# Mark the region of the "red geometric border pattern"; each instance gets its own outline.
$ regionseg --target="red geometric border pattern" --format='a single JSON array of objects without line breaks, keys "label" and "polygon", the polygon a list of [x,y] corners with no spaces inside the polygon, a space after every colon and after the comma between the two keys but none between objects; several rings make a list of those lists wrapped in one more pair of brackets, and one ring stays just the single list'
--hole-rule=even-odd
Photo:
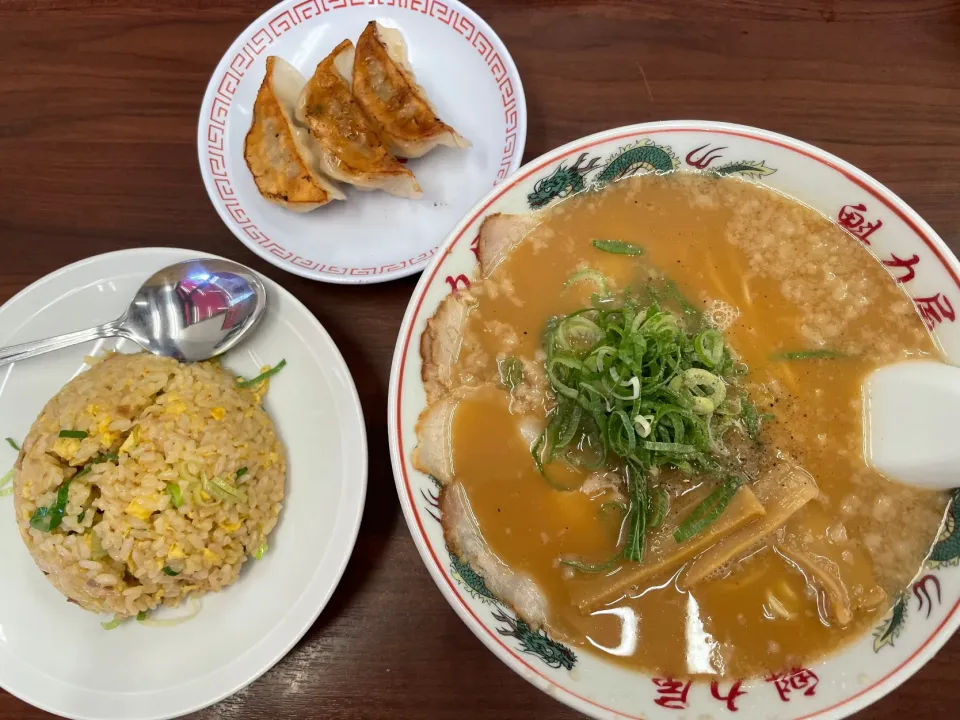
[{"label": "red geometric border pattern", "polygon": [[207,160],[219,198],[235,223],[251,239],[275,256],[297,267],[331,275],[368,276],[382,274],[423,264],[436,253],[436,248],[409,259],[383,266],[362,268],[324,265],[299,256],[270,238],[250,220],[235,193],[226,167],[225,150],[226,123],[230,107],[241,79],[253,64],[256,58],[279,37],[299,25],[323,14],[348,7],[372,5],[405,9],[434,18],[456,31],[483,57],[500,90],[506,128],[505,142],[495,186],[507,176],[516,151],[518,122],[517,101],[512,81],[500,55],[486,36],[469,19],[439,0],[306,0],[278,14],[257,30],[230,62],[219,81],[207,120]]}]

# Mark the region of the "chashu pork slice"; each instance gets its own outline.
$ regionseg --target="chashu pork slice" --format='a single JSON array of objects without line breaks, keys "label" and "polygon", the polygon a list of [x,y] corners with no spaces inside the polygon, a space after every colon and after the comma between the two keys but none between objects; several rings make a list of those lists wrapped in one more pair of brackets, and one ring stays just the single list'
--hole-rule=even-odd
[{"label": "chashu pork slice", "polygon": [[485,541],[463,485],[456,483],[442,489],[439,501],[444,537],[448,547],[482,577],[487,587],[493,595],[513,608],[516,614],[535,630],[545,625],[547,620],[548,600],[530,576],[515,571],[502,562]]},{"label": "chashu pork slice", "polygon": [[428,404],[433,402],[453,388],[454,380],[453,370],[459,354],[468,312],[471,307],[462,293],[453,293],[442,300],[433,316],[428,320],[421,336],[420,349],[422,363],[421,374],[427,396]]},{"label": "chashu pork slice", "polygon": [[461,399],[467,390],[460,390],[444,396],[435,402],[430,403],[419,417],[416,426],[417,445],[412,452],[412,464],[417,470],[433,477],[443,486],[449,486],[454,480],[452,440],[452,426],[454,414]]},{"label": "chashu pork slice", "polygon": [[377,126],[381,136],[392,153],[400,157],[413,158],[421,157],[439,145],[460,148],[470,147],[470,143],[450,126],[441,121],[422,87],[418,84],[407,57],[406,44],[399,30],[384,27],[375,21],[370,21],[358,40],[353,65],[353,92],[358,102]]},{"label": "chashu pork slice", "polygon": [[352,185],[363,190],[381,190],[400,197],[417,198],[422,197],[422,191],[412,172],[399,163],[383,143],[374,124],[353,97],[349,83],[354,51],[353,43],[345,39],[329,56],[319,63],[299,97],[296,116],[307,128],[320,147],[319,164],[329,177]]},{"label": "chashu pork slice", "polygon": [[509,253],[541,220],[537,214],[509,214],[497,213],[487,217],[481,225],[478,243],[478,255],[480,264],[481,278],[488,278],[500,263]]},{"label": "chashu pork slice", "polygon": [[266,73],[254,104],[252,123],[244,141],[244,159],[253,176],[259,192],[268,200],[296,212],[308,212],[333,200],[344,200],[343,193],[321,173],[312,139],[293,119],[297,99],[306,79],[292,66],[281,58],[269,56],[266,61]]},{"label": "chashu pork slice", "polygon": [[[469,296],[460,290],[442,299],[434,314],[427,322],[420,341],[421,375],[429,404],[453,389],[455,383],[454,370],[460,351],[468,314],[471,306]],[[510,214],[497,213],[486,218],[481,225],[478,244],[481,279],[487,278],[520,240],[539,223],[538,215]]]},{"label": "chashu pork slice", "polygon": [[416,469],[432,476],[441,483],[439,504],[444,535],[448,547],[482,577],[488,589],[498,598],[511,606],[522,619],[535,628],[544,626],[547,615],[547,600],[533,580],[524,574],[516,572],[503,563],[487,544],[471,507],[465,487],[456,480],[454,472],[453,443],[453,420],[460,402],[472,394],[491,390],[490,385],[471,388],[461,388],[431,404],[421,413],[416,426],[417,445],[412,454],[412,462]]}]

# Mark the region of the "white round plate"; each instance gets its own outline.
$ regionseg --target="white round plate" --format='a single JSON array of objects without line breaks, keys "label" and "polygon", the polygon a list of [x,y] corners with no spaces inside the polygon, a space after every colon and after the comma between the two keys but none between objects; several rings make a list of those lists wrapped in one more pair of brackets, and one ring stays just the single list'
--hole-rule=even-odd
[{"label": "white round plate", "polygon": [[736,718],[740,720],[835,720],[848,716],[885,695],[919,669],[960,626],[960,490],[956,490],[947,521],[920,575],[877,626],[843,651],[806,666],[753,679],[730,678],[716,683],[687,683],[647,675],[605,662],[597,655],[573,649],[517,620],[511,609],[492,599],[477,573],[466,573],[447,549],[439,521],[436,482],[413,467],[410,454],[416,443],[415,423],[427,402],[421,379],[420,336],[442,299],[476,279],[475,239],[484,218],[495,213],[520,213],[541,208],[568,194],[631,171],[669,171],[697,168],[751,179],[796,198],[838,222],[894,272],[890,282],[899,281],[953,363],[960,363],[960,263],[929,225],[891,191],[855,167],[815,147],[784,136],[744,126],[702,121],[670,121],[623,127],[576,140],[532,161],[476,205],[451,233],[413,293],[398,339],[388,395],[389,438],[395,479],[406,521],[424,562],[440,590],[465,623],[497,657],[533,685],[596,719]]},{"label": "white round plate", "polygon": [[[212,202],[229,229],[249,248],[279,268],[316,280],[340,283],[373,283],[399,278],[422,270],[450,229],[483,194],[519,167],[525,144],[527,120],[523,88],[514,62],[500,39],[478,15],[455,0],[284,0],[252,23],[231,45],[214,72],[202,103],[198,131],[198,149],[202,178]],[[343,38],[355,41],[371,19],[400,30],[407,42],[410,62],[440,117],[472,142],[470,149],[439,148],[424,157],[408,161],[425,193],[419,201],[397,198],[382,192],[363,192],[346,187],[347,202],[334,202],[303,215],[273,205],[260,195],[243,158],[244,138],[250,126],[254,101],[265,74],[266,56],[281,56],[310,78],[315,67]]]},{"label": "white round plate", "polygon": [[[287,367],[273,379],[264,403],[287,449],[286,500],[263,560],[248,560],[238,581],[220,593],[204,596],[199,616],[173,628],[150,628],[128,621],[109,633],[100,627],[102,618],[71,604],[43,577],[18,535],[11,497],[0,498],[0,564],[4,577],[0,594],[0,687],[34,705],[62,716],[95,720],[152,720],[180,716],[228,696],[260,676],[293,647],[323,609],[343,573],[357,535],[365,497],[367,456],[363,416],[353,381],[334,343],[310,312],[288,292],[267,278],[269,309],[253,336],[225,356],[223,363],[238,374],[252,376],[265,364],[287,359]],[[206,254],[176,249],[148,248],[101,255],[70,265],[32,284],[0,308],[0,346],[83,328],[121,315],[142,281],[163,266]],[[0,437],[23,438],[46,401],[83,368],[83,356],[112,348],[135,351],[127,342],[98,341],[0,368]],[[3,471],[16,460],[14,451],[3,442],[0,453]]]}]

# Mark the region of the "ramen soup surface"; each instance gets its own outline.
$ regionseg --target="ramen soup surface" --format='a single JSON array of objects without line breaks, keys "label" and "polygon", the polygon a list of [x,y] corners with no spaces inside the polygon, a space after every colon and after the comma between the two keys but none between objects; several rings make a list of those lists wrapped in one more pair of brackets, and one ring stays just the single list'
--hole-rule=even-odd
[{"label": "ramen soup surface", "polygon": [[[919,570],[940,526],[947,496],[892,484],[866,464],[862,450],[860,383],[868,372],[889,362],[940,355],[908,297],[859,243],[824,217],[791,199],[743,181],[682,173],[628,178],[597,192],[581,193],[550,209],[487,279],[465,292],[470,305],[452,386],[476,387],[461,399],[452,420],[452,466],[488,546],[508,567],[534,580],[547,600],[546,626],[551,636],[632,667],[675,677],[702,675],[748,677],[810,662],[861,635],[879,620]],[[741,463],[748,495],[741,489],[706,529],[678,545],[671,534],[717,480],[665,467],[652,479],[669,495],[670,508],[660,530],[649,530],[643,562],[602,563],[622,549],[626,536],[624,479],[616,469],[591,470],[554,460],[541,476],[530,450],[534,437],[523,423],[541,427],[556,402],[544,369],[543,332],[549,320],[598,303],[599,276],[611,295],[628,289],[639,298],[650,283],[669,288],[679,315],[686,304],[703,313],[703,322],[723,330],[728,348],[750,370],[737,382],[761,415],[756,442],[739,433],[724,462]],[[608,238],[643,247],[642,256],[599,251],[593,241]],[[520,360],[518,381],[511,390],[500,380],[503,361]],[[765,511],[768,532],[751,541]],[[600,564],[588,573],[568,560]],[[813,349],[831,357],[788,355]]]}]

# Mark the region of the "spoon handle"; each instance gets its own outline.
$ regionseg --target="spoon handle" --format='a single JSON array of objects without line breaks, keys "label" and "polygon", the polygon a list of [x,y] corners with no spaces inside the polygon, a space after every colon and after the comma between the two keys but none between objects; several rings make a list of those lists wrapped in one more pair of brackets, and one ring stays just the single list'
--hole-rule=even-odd
[{"label": "spoon handle", "polygon": [[0,367],[8,364],[59,349],[98,339],[122,335],[121,320],[117,320],[97,327],[56,336],[48,338],[0,348]]}]

